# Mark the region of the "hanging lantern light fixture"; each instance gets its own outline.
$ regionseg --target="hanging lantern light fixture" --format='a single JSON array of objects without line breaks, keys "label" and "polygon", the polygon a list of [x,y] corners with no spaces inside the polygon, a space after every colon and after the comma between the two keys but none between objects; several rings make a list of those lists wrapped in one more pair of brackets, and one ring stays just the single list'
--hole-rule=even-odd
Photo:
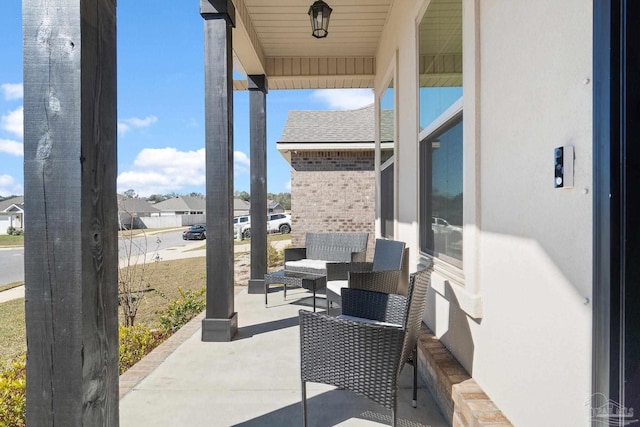
[{"label": "hanging lantern light fixture", "polygon": [[332,10],[323,0],[317,0],[310,7],[308,13],[309,14],[312,28],[312,35],[317,38],[323,38],[327,37],[328,33],[329,20]]}]

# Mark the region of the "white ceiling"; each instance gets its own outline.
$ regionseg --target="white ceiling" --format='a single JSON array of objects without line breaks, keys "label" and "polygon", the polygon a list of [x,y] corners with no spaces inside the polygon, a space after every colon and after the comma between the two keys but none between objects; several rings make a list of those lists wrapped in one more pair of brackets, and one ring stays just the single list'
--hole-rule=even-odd
[{"label": "white ceiling", "polygon": [[[233,40],[236,69],[247,74],[266,74],[269,78],[269,89],[372,87],[375,74],[375,58],[382,33],[395,0],[325,0],[333,10],[330,20],[328,37],[323,39],[312,38],[308,9],[314,0],[233,0],[236,10],[236,26]],[[462,0],[431,0],[420,30],[421,73],[438,73],[442,76],[421,76],[421,81],[429,82],[433,85],[452,84],[461,74],[462,33],[461,28]],[[235,82],[235,89],[244,89],[245,83]]]}]

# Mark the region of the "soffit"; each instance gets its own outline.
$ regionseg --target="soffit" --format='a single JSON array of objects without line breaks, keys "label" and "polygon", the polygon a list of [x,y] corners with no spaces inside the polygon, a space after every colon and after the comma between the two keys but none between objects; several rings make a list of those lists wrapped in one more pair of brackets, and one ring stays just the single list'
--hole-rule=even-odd
[{"label": "soffit", "polygon": [[419,43],[420,59],[419,63],[420,73],[420,85],[424,87],[445,86],[462,86],[462,0],[432,0],[428,6],[419,27]]},{"label": "soffit", "polygon": [[[233,39],[235,69],[244,74],[267,74],[269,89],[346,88],[360,88],[373,87],[376,66],[375,57],[384,27],[387,22],[394,0],[330,0],[326,2],[333,8],[327,38],[317,39],[311,36],[308,9],[313,0],[276,0],[269,2],[262,0],[233,0],[236,7],[236,26]],[[431,0],[419,29],[420,45],[420,86],[460,86],[462,82],[462,0]],[[237,90],[246,90],[246,81],[236,81],[233,86]]]},{"label": "soffit", "polygon": [[[234,32],[234,53],[241,67],[235,67],[249,74],[265,74],[269,77],[269,89],[372,87],[375,74],[375,56],[383,29],[388,18],[393,0],[332,0],[326,1],[333,10],[330,21],[328,38],[315,39],[311,34],[308,10],[314,0],[277,0],[266,2],[262,0],[233,0],[236,7],[236,28]],[[237,82],[236,89],[241,89],[243,85]]]}]

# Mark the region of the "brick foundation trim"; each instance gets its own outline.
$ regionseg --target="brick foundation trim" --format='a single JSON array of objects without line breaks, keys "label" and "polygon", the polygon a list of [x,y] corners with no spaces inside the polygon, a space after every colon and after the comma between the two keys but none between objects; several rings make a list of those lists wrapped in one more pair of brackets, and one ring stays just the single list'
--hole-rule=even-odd
[{"label": "brick foundation trim", "polygon": [[446,418],[453,427],[504,427],[513,426],[510,422],[488,396],[455,358],[433,333],[424,324],[418,343],[418,357],[420,374]]}]

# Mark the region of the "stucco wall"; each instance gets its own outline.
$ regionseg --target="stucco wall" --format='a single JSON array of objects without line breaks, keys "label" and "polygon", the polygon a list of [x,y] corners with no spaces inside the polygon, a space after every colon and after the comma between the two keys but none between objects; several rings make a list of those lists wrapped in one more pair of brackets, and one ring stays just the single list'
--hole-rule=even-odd
[{"label": "stucco wall", "polygon": [[[518,2],[508,0],[464,0],[464,145],[465,251],[462,271],[456,274],[439,267],[434,275],[434,289],[425,320],[511,421],[518,426],[561,425],[588,425],[591,372],[591,308],[592,265],[591,136],[592,86],[592,3],[585,0]],[[396,238],[406,241],[416,256],[418,244],[417,120],[416,116],[415,25],[427,1],[395,2],[377,58],[378,78],[375,85],[378,93],[385,87],[389,69],[395,62],[398,99],[398,208]],[[562,145],[575,146],[575,188],[561,190],[553,189],[553,148]]]},{"label": "stucco wall", "polygon": [[374,162],[374,151],[339,152],[335,151],[300,151],[291,155],[292,244],[293,248],[304,246],[305,232],[369,232],[368,254],[370,258],[375,244],[374,221],[375,191]]}]

